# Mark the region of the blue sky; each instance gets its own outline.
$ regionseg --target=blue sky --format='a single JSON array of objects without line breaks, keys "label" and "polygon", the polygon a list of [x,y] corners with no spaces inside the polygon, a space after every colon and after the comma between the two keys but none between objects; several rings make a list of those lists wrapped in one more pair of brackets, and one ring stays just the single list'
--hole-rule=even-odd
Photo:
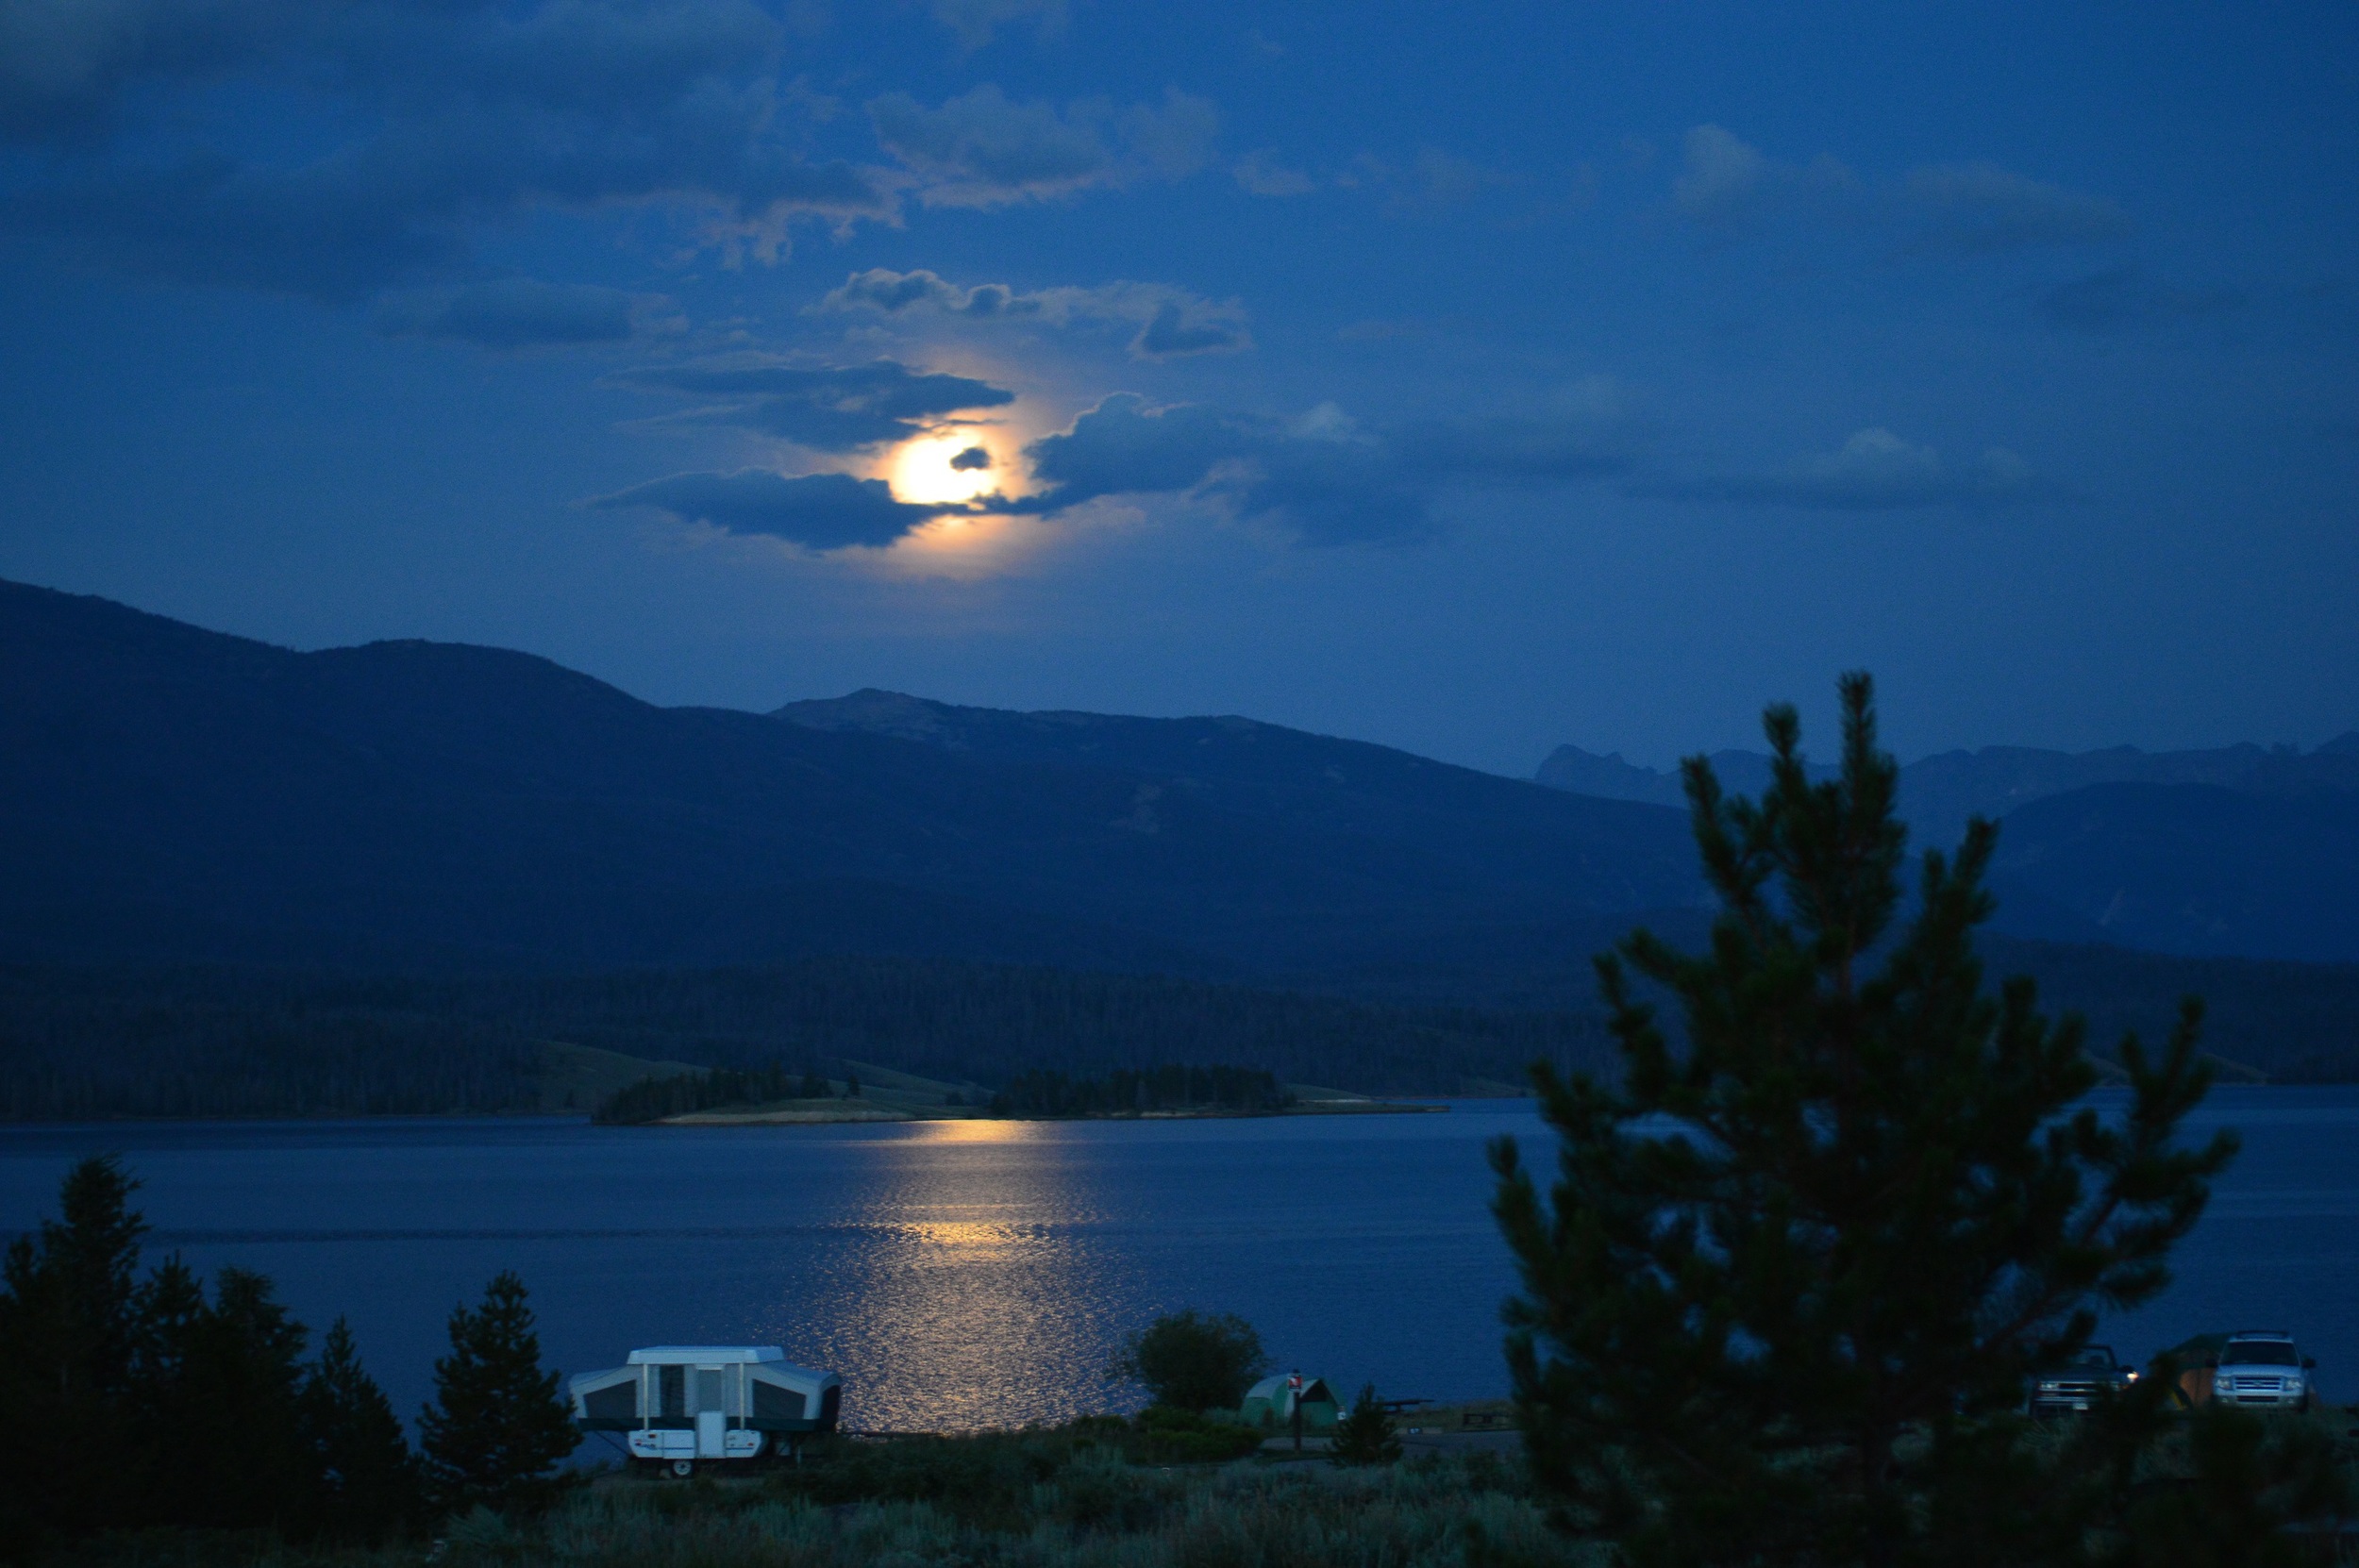
[{"label": "blue sky", "polygon": [[656,700],[759,707],[874,684],[993,706],[1249,714],[1521,774],[1559,741],[1650,760],[1749,740],[1763,702],[1791,696],[1823,720],[1837,670],[1874,669],[1897,747],[2318,742],[2359,718],[2359,14],[2347,6],[1128,6],[1016,1],[325,4],[273,0],[0,0],[0,572],[304,647],[419,634],[533,649]]}]

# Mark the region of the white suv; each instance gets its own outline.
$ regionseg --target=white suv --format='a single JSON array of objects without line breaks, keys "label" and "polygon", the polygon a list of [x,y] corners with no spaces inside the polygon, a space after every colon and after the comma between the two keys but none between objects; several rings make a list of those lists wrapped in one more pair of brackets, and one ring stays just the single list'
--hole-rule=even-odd
[{"label": "white suv", "polygon": [[2222,1404],[2251,1408],[2306,1410],[2311,1403],[2311,1370],[2317,1365],[2314,1359],[2300,1354],[2288,1332],[2250,1330],[2231,1335],[2213,1362],[2213,1398]]}]

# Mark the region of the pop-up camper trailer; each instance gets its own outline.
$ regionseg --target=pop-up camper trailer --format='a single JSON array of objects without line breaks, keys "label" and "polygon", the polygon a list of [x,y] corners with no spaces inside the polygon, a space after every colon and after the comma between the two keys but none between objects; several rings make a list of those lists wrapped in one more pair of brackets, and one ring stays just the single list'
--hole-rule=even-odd
[{"label": "pop-up camper trailer", "polygon": [[778,1347],[659,1346],[631,1351],[624,1367],[575,1376],[568,1380],[575,1423],[584,1431],[622,1432],[632,1459],[687,1476],[698,1461],[753,1461],[767,1454],[790,1453],[803,1436],[832,1432],[840,1411],[841,1383],[836,1375],[788,1364]]}]

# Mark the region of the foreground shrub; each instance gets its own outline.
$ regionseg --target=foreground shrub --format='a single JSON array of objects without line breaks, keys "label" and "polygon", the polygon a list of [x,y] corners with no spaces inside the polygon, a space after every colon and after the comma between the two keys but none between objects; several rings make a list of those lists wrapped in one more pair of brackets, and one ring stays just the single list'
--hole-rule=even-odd
[{"label": "foreground shrub", "polygon": [[1125,1450],[1139,1462],[1165,1464],[1220,1463],[1246,1458],[1261,1450],[1264,1434],[1237,1422],[1165,1406],[1153,1406],[1139,1413]]},{"label": "foreground shrub", "polygon": [[[1598,1549],[1555,1536],[1527,1485],[1520,1458],[1481,1452],[1344,1472],[1295,1465],[1167,1469],[1126,1461],[1119,1434],[1141,1427],[1103,1418],[1052,1430],[854,1445],[870,1451],[805,1465],[803,1482],[832,1467],[840,1492],[857,1476],[904,1488],[929,1476],[954,1481],[1016,1474],[1015,1465],[1054,1460],[1047,1476],[1013,1489],[1002,1511],[978,1506],[975,1489],[945,1499],[900,1497],[829,1502],[787,1472],[770,1485],[696,1479],[683,1484],[612,1474],[563,1495],[544,1514],[470,1510],[443,1528],[437,1568],[920,1568],[942,1564],[1029,1568],[1594,1568],[1606,1562]],[[90,1539],[68,1560],[76,1568],[418,1568],[419,1550],[292,1547],[269,1536],[176,1532]]]},{"label": "foreground shrub", "polygon": [[1253,1381],[1268,1368],[1268,1359],[1257,1333],[1248,1323],[1232,1314],[1211,1314],[1191,1309],[1162,1316],[1129,1338],[1110,1367],[1113,1376],[1144,1385],[1158,1405],[1196,1411],[1239,1407]]}]

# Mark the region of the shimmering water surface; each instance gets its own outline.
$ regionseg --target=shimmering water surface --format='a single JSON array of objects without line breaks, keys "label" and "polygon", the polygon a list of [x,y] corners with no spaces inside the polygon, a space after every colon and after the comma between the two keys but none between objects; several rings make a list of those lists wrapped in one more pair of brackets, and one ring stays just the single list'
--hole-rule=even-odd
[{"label": "shimmering water surface", "polygon": [[[266,1272],[314,1329],[347,1314],[370,1365],[405,1410],[425,1398],[449,1309],[502,1267],[517,1268],[531,1288],[550,1361],[572,1370],[616,1364],[630,1346],[662,1343],[766,1343],[845,1376],[847,1423],[869,1428],[936,1429],[1053,1419],[1116,1401],[1100,1372],[1118,1339],[1161,1310],[1193,1305],[1245,1314],[1281,1362],[1391,1394],[1462,1397],[1504,1393],[1496,1309],[1513,1276],[1487,1213],[1486,1139],[1546,1136],[1528,1104],[1463,1101],[1446,1114],[1128,1123],[930,1123],[780,1128],[614,1129],[547,1121],[410,1121],[320,1124],[136,1124],[0,1130],[0,1230],[22,1230],[53,1210],[58,1177],[83,1153],[117,1149],[145,1184],[139,1200],[155,1227],[154,1255],[176,1249],[204,1272],[230,1262]],[[2239,1089],[2217,1092],[2202,1122],[2240,1127],[2247,1148],[2181,1260],[2178,1283],[2163,1302],[2107,1332],[2136,1357],[2202,1328],[2288,1326],[2317,1357],[2331,1396],[2359,1395],[2359,1090]]]}]

